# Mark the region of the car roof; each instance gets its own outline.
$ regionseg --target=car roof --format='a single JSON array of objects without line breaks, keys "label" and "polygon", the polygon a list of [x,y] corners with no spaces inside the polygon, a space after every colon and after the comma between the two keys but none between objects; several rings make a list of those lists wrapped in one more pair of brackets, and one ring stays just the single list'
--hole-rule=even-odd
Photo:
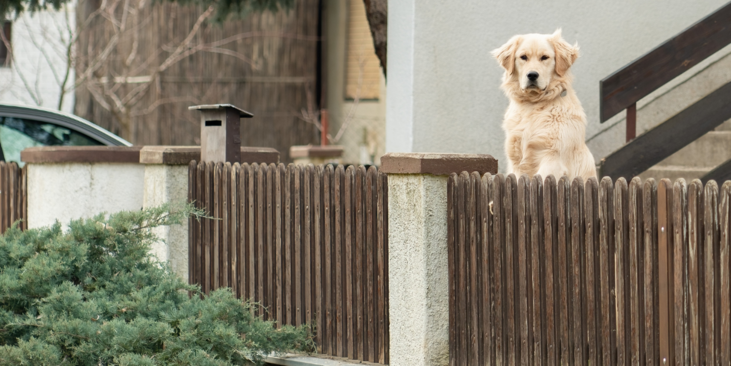
[{"label": "car roof", "polygon": [[132,146],[131,143],[103,128],[89,121],[74,115],[58,111],[39,107],[35,107],[7,104],[0,103],[0,117],[9,117],[22,118],[34,120],[41,122],[52,123],[75,131],[92,138],[108,146]]}]

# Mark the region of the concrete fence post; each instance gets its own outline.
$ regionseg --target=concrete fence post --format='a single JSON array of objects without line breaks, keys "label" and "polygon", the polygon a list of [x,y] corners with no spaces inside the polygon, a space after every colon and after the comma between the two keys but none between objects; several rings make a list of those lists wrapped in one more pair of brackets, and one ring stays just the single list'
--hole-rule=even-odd
[{"label": "concrete fence post", "polygon": [[[201,148],[197,146],[145,146],[140,153],[140,163],[144,165],[144,189],[143,208],[154,207],[167,203],[173,204],[186,202],[188,198],[188,164],[193,160],[199,161],[201,157]],[[159,227],[154,229],[155,234],[161,239],[152,247],[152,251],[159,260],[168,262],[174,272],[181,278],[188,282],[189,264],[188,236],[189,230],[187,221],[180,225]],[[279,163],[279,154],[277,150],[270,148],[244,147],[239,149],[242,162],[271,163]]]},{"label": "concrete fence post", "polygon": [[464,171],[471,171],[497,173],[497,161],[491,155],[451,154],[389,153],[382,157],[381,171],[388,174],[389,199],[388,203],[389,231],[388,243],[390,346],[390,366],[434,366],[449,365],[449,297],[447,235],[447,183],[449,174]]}]

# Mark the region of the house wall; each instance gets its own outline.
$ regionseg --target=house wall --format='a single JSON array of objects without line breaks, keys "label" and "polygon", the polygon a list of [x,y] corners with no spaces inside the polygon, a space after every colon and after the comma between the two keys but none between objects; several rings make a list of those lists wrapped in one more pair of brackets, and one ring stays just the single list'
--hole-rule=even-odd
[{"label": "house wall", "polygon": [[347,37],[349,1],[335,0],[325,0],[326,42],[325,56],[326,100],[326,107],[329,113],[329,129],[331,136],[335,137],[345,123],[346,126],[341,138],[335,144],[344,146],[343,162],[354,164],[380,164],[380,158],[385,152],[385,130],[386,84],[385,79],[381,72],[380,95],[376,98],[360,100],[356,103],[353,99],[346,98],[346,66],[348,47]]},{"label": "house wall", "polygon": [[[25,12],[17,19],[13,21],[11,41],[14,57],[9,67],[0,66],[0,103],[19,104],[58,109],[69,113],[73,112],[74,94],[69,91],[59,109],[59,102],[61,91],[61,84],[67,70],[66,47],[69,36],[65,30],[75,28],[75,3],[71,2],[58,11],[50,10],[32,14]],[[74,73],[72,68],[68,77],[69,81],[74,81]]]},{"label": "house wall", "polygon": [[[605,124],[599,124],[599,81],[720,7],[726,2],[719,0],[699,0],[691,2],[675,0],[569,2],[564,0],[547,2],[534,0],[521,2],[472,0],[459,2],[447,2],[431,0],[401,0],[389,2],[389,86],[386,115],[386,151],[391,152],[436,152],[489,153],[504,162],[502,120],[508,101],[499,88],[503,70],[491,56],[490,51],[500,46],[516,33],[550,33],[562,27],[564,38],[571,43],[577,42],[581,48],[581,56],[572,68],[575,79],[574,85],[588,116],[587,136],[589,140],[625,116],[616,116]],[[624,142],[615,138],[599,137],[590,145],[597,161]],[[707,62],[685,73],[691,74],[709,66]],[[728,54],[728,50],[722,50],[715,58]]]}]

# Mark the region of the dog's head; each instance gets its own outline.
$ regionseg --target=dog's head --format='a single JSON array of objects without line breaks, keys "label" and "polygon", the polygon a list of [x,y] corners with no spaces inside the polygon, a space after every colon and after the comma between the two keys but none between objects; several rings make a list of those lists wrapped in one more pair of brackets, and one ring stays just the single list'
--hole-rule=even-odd
[{"label": "dog's head", "polygon": [[571,45],[562,38],[560,28],[550,35],[536,34],[518,35],[513,37],[505,44],[491,53],[505,70],[504,82],[516,81],[523,92],[542,94],[554,78],[563,78],[579,55],[578,45]]}]

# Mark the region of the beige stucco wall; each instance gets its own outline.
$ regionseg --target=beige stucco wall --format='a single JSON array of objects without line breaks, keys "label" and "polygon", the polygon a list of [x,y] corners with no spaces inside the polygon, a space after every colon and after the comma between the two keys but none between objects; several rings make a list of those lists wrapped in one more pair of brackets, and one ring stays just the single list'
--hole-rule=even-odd
[{"label": "beige stucco wall", "polygon": [[[568,42],[577,42],[581,48],[581,56],[572,68],[575,79],[575,88],[588,117],[587,140],[609,126],[599,123],[599,81],[725,4],[725,0],[576,1],[489,1],[473,0],[454,2],[426,0],[389,1],[388,57],[387,152],[435,152],[488,153],[504,161],[502,120],[508,101],[499,88],[503,71],[489,53],[516,34],[533,33],[549,33],[560,27]],[[597,161],[624,143],[606,134],[590,144]],[[704,66],[699,66],[688,72],[693,73]],[[644,117],[639,110],[638,121]]]},{"label": "beige stucco wall", "polygon": [[144,166],[136,163],[84,163],[38,164],[28,163],[27,168],[27,200],[28,228],[37,228],[51,225],[58,221],[66,225],[71,219],[88,218],[103,212],[110,213],[126,210],[140,210],[143,206],[143,192]]}]

